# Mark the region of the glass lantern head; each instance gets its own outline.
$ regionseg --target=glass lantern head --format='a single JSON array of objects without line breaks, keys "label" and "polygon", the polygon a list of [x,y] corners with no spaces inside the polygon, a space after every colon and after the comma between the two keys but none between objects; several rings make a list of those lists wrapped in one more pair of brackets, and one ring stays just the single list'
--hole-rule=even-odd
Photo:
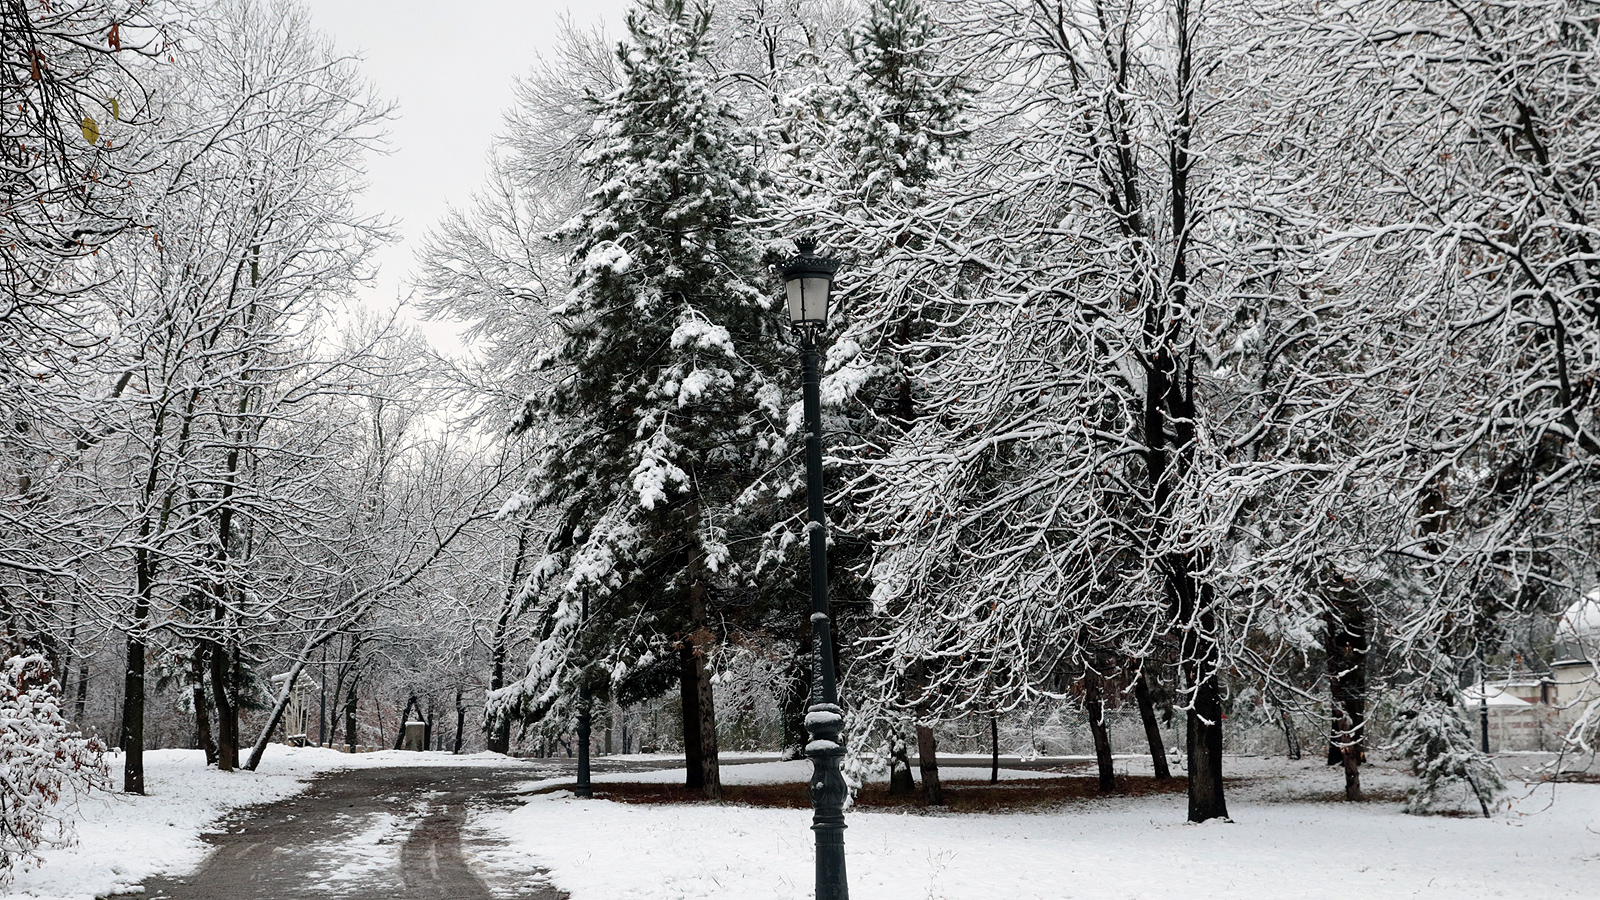
[{"label": "glass lantern head", "polygon": [[808,240],[797,241],[798,255],[785,264],[783,272],[786,288],[787,302],[791,323],[797,331],[816,333],[826,327],[829,309],[833,276],[839,266],[837,260],[815,256],[815,242]]}]

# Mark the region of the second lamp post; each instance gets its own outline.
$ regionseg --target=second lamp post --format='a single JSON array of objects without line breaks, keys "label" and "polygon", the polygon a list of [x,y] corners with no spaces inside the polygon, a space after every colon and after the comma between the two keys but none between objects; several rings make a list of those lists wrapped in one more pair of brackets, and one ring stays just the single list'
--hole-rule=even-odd
[{"label": "second lamp post", "polygon": [[813,764],[810,792],[814,810],[816,900],[848,900],[843,838],[845,826],[843,810],[848,791],[841,768],[843,716],[838,702],[827,591],[826,524],[823,496],[820,403],[820,334],[826,327],[833,275],[839,266],[836,261],[816,256],[814,241],[796,241],[799,254],[785,265],[784,275],[790,320],[801,346],[803,407],[806,432],[805,454],[812,599],[810,621],[812,626],[813,678],[805,725],[809,739],[806,750]]}]

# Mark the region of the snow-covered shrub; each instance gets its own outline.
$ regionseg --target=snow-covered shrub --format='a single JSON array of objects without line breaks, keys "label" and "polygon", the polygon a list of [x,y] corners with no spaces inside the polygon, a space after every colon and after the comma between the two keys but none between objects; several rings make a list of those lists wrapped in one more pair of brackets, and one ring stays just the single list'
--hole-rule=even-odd
[{"label": "snow-covered shrub", "polygon": [[0,885],[8,881],[15,866],[34,856],[41,845],[70,843],[74,836],[69,822],[57,809],[62,800],[105,781],[107,773],[100,742],[83,738],[61,715],[59,683],[52,678],[46,658],[36,655],[8,657],[0,668]]},{"label": "snow-covered shrub", "polygon": [[1396,750],[1408,760],[1419,782],[1407,796],[1406,812],[1421,813],[1431,808],[1449,785],[1463,783],[1473,792],[1486,818],[1505,787],[1504,779],[1494,763],[1475,747],[1470,731],[1459,715],[1460,697],[1452,691],[1429,691],[1413,696],[1396,717],[1393,735]]}]

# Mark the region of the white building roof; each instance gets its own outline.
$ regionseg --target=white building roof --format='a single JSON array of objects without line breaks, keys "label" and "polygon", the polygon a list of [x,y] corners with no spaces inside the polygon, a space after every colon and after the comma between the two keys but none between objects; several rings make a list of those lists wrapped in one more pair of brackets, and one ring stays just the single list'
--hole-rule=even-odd
[{"label": "white building roof", "polygon": [[1486,699],[1483,685],[1479,683],[1466,688],[1463,693],[1468,706],[1473,707],[1479,706],[1480,700],[1486,700],[1486,705],[1490,707],[1515,708],[1525,708],[1533,706],[1530,702],[1514,696],[1508,693],[1502,688],[1492,684],[1488,686]]}]

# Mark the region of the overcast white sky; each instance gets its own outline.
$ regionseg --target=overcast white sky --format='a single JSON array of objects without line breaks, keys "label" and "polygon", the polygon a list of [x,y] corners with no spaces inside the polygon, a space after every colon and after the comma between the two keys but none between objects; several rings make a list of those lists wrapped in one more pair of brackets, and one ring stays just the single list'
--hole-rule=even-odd
[{"label": "overcast white sky", "polygon": [[[398,218],[401,241],[380,251],[377,283],[362,299],[388,309],[407,291],[404,282],[420,239],[444,214],[448,205],[464,206],[483,180],[485,156],[494,135],[502,131],[501,113],[512,103],[512,81],[530,68],[538,54],[552,48],[563,15],[582,27],[601,21],[610,35],[620,35],[625,0],[519,0],[306,0],[315,26],[333,38],[339,50],[363,55],[365,74],[383,96],[399,104],[398,117],[390,126],[391,155],[370,159],[370,184],[363,210]],[[424,328],[435,343],[451,343],[444,329]]]}]

